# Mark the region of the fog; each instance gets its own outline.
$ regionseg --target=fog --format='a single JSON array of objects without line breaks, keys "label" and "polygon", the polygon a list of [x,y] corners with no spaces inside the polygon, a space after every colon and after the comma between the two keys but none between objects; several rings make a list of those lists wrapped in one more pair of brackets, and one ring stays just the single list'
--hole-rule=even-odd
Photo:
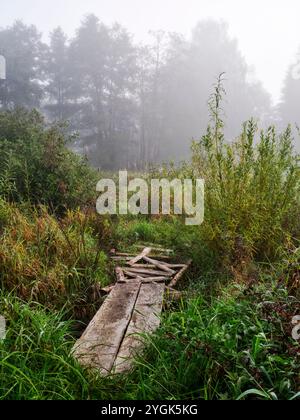
[{"label": "fog", "polygon": [[51,121],[68,120],[70,131],[79,133],[80,139],[74,142],[73,147],[86,154],[93,164],[102,168],[135,167],[172,158],[180,161],[188,156],[191,139],[201,137],[209,121],[207,102],[218,74],[225,72],[224,85],[227,94],[224,100],[225,133],[232,139],[238,134],[242,123],[251,116],[257,119],[262,127],[274,123],[282,127],[289,123],[298,123],[298,101],[300,90],[297,68],[300,37],[298,26],[300,3],[295,0],[252,1],[220,0],[154,0],[150,2],[145,0],[51,0],[12,0],[8,2],[0,1],[0,52],[7,60],[7,80],[0,82],[0,106],[5,109],[17,106],[36,107]]},{"label": "fog", "polygon": [[299,25],[300,3],[296,0],[254,0],[250,1],[222,0],[154,0],[91,0],[13,0],[9,2],[0,0],[1,7],[0,20],[0,27],[12,24],[16,19],[20,19],[29,24],[34,23],[45,34],[49,33],[54,27],[62,26],[69,37],[73,34],[85,14],[94,13],[106,24],[118,22],[125,26],[135,37],[139,41],[147,41],[149,30],[159,30],[180,32],[187,36],[199,20],[209,18],[220,19],[229,23],[229,34],[238,40],[239,47],[248,64],[253,70],[257,78],[262,81],[265,87],[271,94],[275,102],[279,100],[287,66],[293,61],[299,45]]}]

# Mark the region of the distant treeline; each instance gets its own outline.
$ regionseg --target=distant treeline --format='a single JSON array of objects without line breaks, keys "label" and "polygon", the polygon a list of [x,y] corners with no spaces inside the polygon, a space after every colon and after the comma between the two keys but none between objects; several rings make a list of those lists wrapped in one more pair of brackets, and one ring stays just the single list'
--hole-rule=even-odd
[{"label": "distant treeline", "polygon": [[300,81],[292,77],[292,67],[287,77],[281,106],[274,110],[271,105],[270,97],[259,82],[250,79],[251,73],[238,48],[237,42],[229,37],[226,24],[213,21],[201,21],[193,31],[191,38],[187,39],[176,33],[152,32],[150,45],[137,45],[127,31],[121,25],[106,26],[95,15],[85,17],[73,38],[69,39],[60,27],[51,32],[49,44],[44,43],[41,34],[35,26],[27,26],[18,20],[13,26],[0,30],[0,53],[7,59],[7,80],[0,80],[0,109],[10,109],[16,107],[37,108],[43,111],[49,121],[69,121],[69,130],[78,132],[79,136],[73,147],[87,156],[93,165],[105,169],[113,169],[125,167],[134,169],[142,168],[147,164],[171,159],[180,160],[187,156],[191,139],[200,137],[209,122],[207,103],[212,85],[220,73],[224,72],[227,95],[224,107],[227,134],[232,137],[237,135],[242,123],[251,116],[260,119],[263,126],[273,121],[293,123],[297,121],[298,106],[296,101],[300,92]]}]

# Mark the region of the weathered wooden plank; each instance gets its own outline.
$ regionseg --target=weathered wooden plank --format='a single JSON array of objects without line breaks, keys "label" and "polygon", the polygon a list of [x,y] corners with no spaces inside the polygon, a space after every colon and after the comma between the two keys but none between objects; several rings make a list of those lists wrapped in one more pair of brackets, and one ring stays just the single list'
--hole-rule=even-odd
[{"label": "weathered wooden plank", "polygon": [[127,277],[136,278],[143,278],[142,275],[138,275],[137,273],[133,272],[131,272],[131,270],[124,269],[124,272]]},{"label": "weathered wooden plank", "polygon": [[138,275],[143,275],[144,278],[146,276],[144,275],[151,276],[165,276],[170,277],[173,275],[170,273],[168,273],[164,271],[160,271],[151,269],[139,269],[141,268],[136,269],[132,267],[133,268],[128,269],[124,268],[124,272],[125,274],[130,273],[134,273]]},{"label": "weathered wooden plank", "polygon": [[126,332],[133,313],[134,307],[140,290],[141,284],[138,280],[137,281],[123,284],[118,283],[114,288],[94,318],[89,325],[82,337],[78,340],[73,349],[74,355],[83,366],[99,369],[103,375],[109,374],[114,363],[122,341]]},{"label": "weathered wooden plank", "polygon": [[129,260],[129,265],[132,266],[141,260],[146,256],[150,254],[152,250],[151,248],[145,248],[142,253],[141,253],[130,261]]},{"label": "weathered wooden plank", "polygon": [[143,347],[144,343],[141,333],[142,334],[154,332],[160,326],[160,316],[162,309],[165,287],[163,284],[153,284],[142,284],[140,291],[130,323],[114,364],[113,373],[120,374],[128,371],[132,368],[133,358]]},{"label": "weathered wooden plank", "polygon": [[[135,265],[131,266],[131,268],[138,268],[151,269],[155,269],[156,267],[155,265],[147,264],[133,264]],[[130,267],[126,267],[129,269],[130,269]]]},{"label": "weathered wooden plank", "polygon": [[117,257],[130,257],[132,259],[135,255],[133,253],[129,253],[115,252],[117,253],[113,254],[112,258]]},{"label": "weathered wooden plank", "polygon": [[187,263],[179,272],[173,279],[170,283],[169,286],[170,288],[174,288],[178,283],[183,276],[189,268],[192,262],[192,260],[189,260]]},{"label": "weathered wooden plank", "polygon": [[159,258],[160,260],[164,260],[169,261],[173,260],[173,257],[165,255],[156,255],[152,256],[151,254],[148,256],[155,258]]},{"label": "weathered wooden plank", "polygon": [[124,283],[125,282],[131,282],[137,280],[138,280],[142,283],[162,282],[166,282],[170,279],[167,277],[149,277],[145,278],[141,277],[134,277],[133,274],[131,279],[125,279]]},{"label": "weathered wooden plank", "polygon": [[177,269],[182,268],[186,266],[186,264],[174,264],[164,263],[170,268],[172,268]]},{"label": "weathered wooden plank", "polygon": [[172,288],[168,287],[166,287],[165,292],[165,299],[168,301],[174,301],[182,299],[183,293]]},{"label": "weathered wooden plank", "polygon": [[170,254],[174,253],[174,250],[170,249],[166,249],[161,247],[157,247],[157,245],[148,243],[150,244],[140,245],[134,245],[135,248],[140,249],[144,249],[146,247],[151,247],[153,252],[164,252],[168,254]]},{"label": "weathered wooden plank", "polygon": [[[115,261],[130,261],[133,259],[134,255],[125,253],[116,253],[115,255],[111,256],[111,259]],[[152,257],[158,259],[165,261],[170,261],[174,259],[174,258],[169,256],[163,255],[156,255]],[[151,257],[151,254],[149,256]]]},{"label": "weathered wooden plank", "polygon": [[161,262],[148,257],[144,257],[143,259],[147,262],[154,265],[157,268],[168,273],[172,275],[176,273],[177,272],[173,270],[166,265],[166,263]]}]

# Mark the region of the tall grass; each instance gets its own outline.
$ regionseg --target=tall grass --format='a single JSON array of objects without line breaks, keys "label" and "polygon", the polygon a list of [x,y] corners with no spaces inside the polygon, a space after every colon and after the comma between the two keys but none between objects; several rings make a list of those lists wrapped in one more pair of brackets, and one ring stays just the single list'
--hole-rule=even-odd
[{"label": "tall grass", "polygon": [[271,127],[264,131],[258,131],[257,124],[252,120],[245,123],[241,135],[233,142],[227,142],[224,137],[223,128],[224,124],[221,117],[222,81],[219,80],[214,94],[211,100],[210,105],[214,125],[208,128],[207,132],[200,141],[193,144],[193,161],[192,168],[195,176],[203,177],[206,182],[205,209],[205,224],[201,227],[202,235],[222,258],[226,258],[228,263],[237,260],[238,254],[242,252],[241,259],[256,257],[260,259],[281,257],[285,247],[292,247],[300,232],[299,216],[300,212],[300,178],[299,157],[293,149],[293,141],[290,126],[281,134],[277,133],[275,127]]},{"label": "tall grass", "polygon": [[[292,339],[291,334],[292,329],[291,320],[294,314],[300,310],[299,301],[289,295],[288,290],[283,286],[278,289],[276,281],[270,282],[263,276],[262,282],[250,291],[245,285],[231,285],[222,290],[219,296],[208,300],[199,294],[182,303],[181,307],[171,313],[165,315],[162,327],[156,336],[149,339],[147,354],[137,359],[137,370],[132,376],[128,389],[133,392],[134,398],[149,399],[188,399],[192,398],[206,400],[249,399],[290,399],[299,398],[299,371],[300,367],[299,344]],[[138,384],[136,389],[133,384]]]},{"label": "tall grass", "polygon": [[89,318],[94,310],[92,306],[96,301],[101,301],[100,288],[108,284],[110,280],[107,257],[104,252],[103,235],[107,234],[108,225],[103,224],[94,213],[86,214],[80,211],[69,211],[65,217],[60,221],[51,216],[43,206],[30,211],[26,206],[22,210],[4,201],[0,201],[0,226],[1,230],[0,243],[0,281],[2,290],[12,291],[21,298],[28,301],[34,300],[43,304],[49,308],[70,310],[75,318],[82,319]]},{"label": "tall grass", "polygon": [[46,312],[44,306],[36,303],[25,303],[10,295],[1,294],[0,303],[0,312],[9,320],[6,338],[0,342],[0,400],[50,400],[99,399],[107,397],[105,386],[96,375],[90,374],[81,368],[71,355],[71,350],[74,340],[70,333],[72,332],[72,322],[66,321],[64,312]]}]

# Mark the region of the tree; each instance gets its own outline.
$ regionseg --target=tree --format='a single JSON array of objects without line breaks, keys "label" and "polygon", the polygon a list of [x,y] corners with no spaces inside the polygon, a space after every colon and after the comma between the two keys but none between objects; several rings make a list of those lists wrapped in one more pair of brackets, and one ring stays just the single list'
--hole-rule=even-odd
[{"label": "tree", "polygon": [[163,104],[166,98],[165,83],[164,78],[166,42],[167,38],[166,34],[160,30],[155,32],[150,32],[153,40],[152,44],[140,47],[138,53],[138,72],[137,76],[138,84],[138,101],[140,113],[139,121],[140,135],[140,163],[145,166],[158,161],[161,153],[161,140],[163,133],[164,116],[163,109]]},{"label": "tree", "polygon": [[18,20],[10,27],[0,31],[0,43],[1,49],[0,53],[6,58],[7,68],[7,78],[0,85],[0,103],[1,107],[6,109],[18,106],[24,106],[30,108],[39,107],[43,94],[43,88],[41,84],[43,51],[46,48],[41,41],[41,35],[37,30],[35,26],[27,26]]},{"label": "tree", "polygon": [[[41,37],[35,27],[16,22],[12,27],[0,31],[0,54],[6,55],[8,80],[1,81],[0,90],[1,105],[5,108],[12,108],[16,106],[40,107],[43,97],[43,110],[50,120],[69,120],[69,131],[79,131],[79,140],[73,145],[77,152],[85,154],[93,165],[106,169],[131,168],[143,168],[150,164],[172,159],[178,161],[188,157],[192,138],[200,137],[206,129],[209,119],[207,103],[211,88],[219,74],[225,72],[226,101],[224,108],[225,134],[233,139],[239,132],[241,124],[251,116],[266,120],[270,113],[270,98],[259,82],[250,82],[249,69],[238,48],[237,42],[229,37],[226,25],[215,21],[203,21],[196,26],[190,39],[174,33],[168,35],[160,31],[152,32],[152,43],[138,47],[133,43],[131,35],[121,25],[106,26],[94,15],[89,15],[83,20],[74,37],[69,41],[61,28],[57,28],[51,33],[49,46],[42,44]],[[292,82],[287,82],[286,97],[291,98],[295,90]]]},{"label": "tree", "polygon": [[281,119],[283,125],[291,124],[300,127],[299,97],[300,93],[300,48],[294,63],[289,67],[284,83],[282,94],[282,98],[281,103],[279,107],[279,112]]},{"label": "tree", "polygon": [[207,102],[210,94],[210,90],[218,75],[225,72],[225,87],[227,94],[227,100],[223,110],[226,130],[226,134],[233,138],[238,134],[241,125],[249,116],[260,117],[270,111],[270,97],[258,83],[249,83],[248,78],[248,68],[238,49],[236,41],[229,38],[226,25],[213,21],[205,21],[198,24],[193,31],[191,40],[188,41],[176,34],[171,35],[168,50],[164,80],[166,85],[163,94],[165,98],[164,115],[164,149],[161,157],[168,159],[187,156],[191,139],[202,135],[209,121]]},{"label": "tree", "polygon": [[72,116],[77,108],[74,102],[73,87],[71,74],[72,63],[70,62],[69,55],[68,39],[60,27],[58,27],[50,34],[50,45],[46,55],[45,66],[45,71],[47,79],[46,91],[47,93],[47,102],[45,108],[48,112],[51,118],[59,121],[67,120]]},{"label": "tree", "polygon": [[133,137],[135,127],[134,116],[134,102],[133,98],[135,67],[135,52],[129,35],[121,26],[115,25],[110,28],[101,23],[94,15],[90,15],[83,22],[70,46],[70,54],[73,70],[73,81],[77,89],[77,101],[80,105],[80,110],[77,116],[77,127],[81,129],[82,141],[86,151],[92,158],[94,164],[107,168],[118,166],[128,160],[128,145]]}]

